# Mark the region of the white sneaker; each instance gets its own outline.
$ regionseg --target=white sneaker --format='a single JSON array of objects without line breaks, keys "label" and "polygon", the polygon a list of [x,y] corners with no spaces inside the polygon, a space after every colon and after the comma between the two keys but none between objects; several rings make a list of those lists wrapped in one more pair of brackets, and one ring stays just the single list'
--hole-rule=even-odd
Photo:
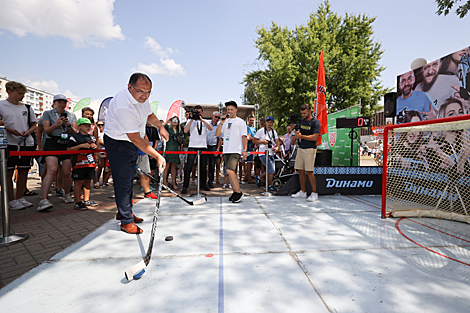
[{"label": "white sneaker", "polygon": [[42,211],[53,207],[53,205],[49,200],[45,199],[44,199],[40,201],[38,207],[37,206],[37,211]]},{"label": "white sneaker", "polygon": [[69,195],[71,194],[65,194],[63,197],[63,201],[66,203],[71,203],[75,202],[73,198]]},{"label": "white sneaker", "polygon": [[21,210],[27,208],[17,200],[13,200],[9,202],[9,208],[12,210]]},{"label": "white sneaker", "polygon": [[33,204],[27,201],[23,198],[21,198],[16,201],[20,203],[25,207],[23,208],[32,207],[33,205]]},{"label": "white sneaker", "polygon": [[310,196],[307,199],[307,201],[313,202],[318,200],[318,193],[314,193],[312,192]]},{"label": "white sneaker", "polygon": [[299,191],[296,193],[291,195],[292,198],[305,198],[307,197],[307,193],[302,191],[301,189],[300,191]]}]

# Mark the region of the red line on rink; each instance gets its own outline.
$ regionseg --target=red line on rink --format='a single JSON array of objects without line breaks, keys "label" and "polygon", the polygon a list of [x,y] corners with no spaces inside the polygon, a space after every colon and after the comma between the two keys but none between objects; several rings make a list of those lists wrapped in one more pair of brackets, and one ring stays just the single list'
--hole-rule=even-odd
[{"label": "red line on rink", "polygon": [[[443,257],[454,261],[465,265],[470,266],[470,264],[463,262],[453,258],[447,256],[435,251],[420,244],[410,238],[403,233],[400,228],[399,225],[400,222],[406,218],[400,218],[395,224],[395,226],[398,232],[404,237],[411,242],[424,249],[431,252]],[[465,241],[464,239],[451,235],[433,228],[422,224],[417,222],[415,223],[428,227],[432,229],[448,235]],[[408,220],[412,221],[413,220],[407,219]]]}]

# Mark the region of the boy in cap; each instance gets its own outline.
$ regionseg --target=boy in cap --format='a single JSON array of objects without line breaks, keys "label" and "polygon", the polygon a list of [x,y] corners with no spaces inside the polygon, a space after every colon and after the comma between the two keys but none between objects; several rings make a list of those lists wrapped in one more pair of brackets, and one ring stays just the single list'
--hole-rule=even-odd
[{"label": "boy in cap", "polygon": [[[72,178],[74,182],[74,198],[75,200],[74,209],[79,210],[88,210],[87,204],[93,206],[97,203],[89,201],[91,182],[95,176],[95,170],[96,166],[93,153],[86,153],[84,154],[74,154],[72,158],[72,163],[73,169],[72,174]],[[81,118],[77,120],[78,129],[79,131],[70,138],[68,150],[88,150],[97,149],[96,138],[92,135],[88,134],[91,128],[91,121],[87,118]],[[84,202],[81,201],[81,194],[82,186],[84,191]]]}]

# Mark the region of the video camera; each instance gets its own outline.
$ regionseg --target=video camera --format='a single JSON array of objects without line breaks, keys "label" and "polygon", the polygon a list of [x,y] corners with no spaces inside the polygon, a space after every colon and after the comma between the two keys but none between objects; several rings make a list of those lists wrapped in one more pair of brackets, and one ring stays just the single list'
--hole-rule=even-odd
[{"label": "video camera", "polygon": [[297,113],[293,113],[288,119],[291,124],[295,124],[295,129],[297,132],[300,128],[300,121],[301,121],[300,117]]},{"label": "video camera", "polygon": [[266,140],[269,142],[267,143],[268,149],[272,149],[273,145],[273,142],[270,140]]},{"label": "video camera", "polygon": [[198,111],[193,108],[191,108],[190,111],[190,118],[194,120],[199,120],[201,119],[201,115],[200,115],[199,111]]}]

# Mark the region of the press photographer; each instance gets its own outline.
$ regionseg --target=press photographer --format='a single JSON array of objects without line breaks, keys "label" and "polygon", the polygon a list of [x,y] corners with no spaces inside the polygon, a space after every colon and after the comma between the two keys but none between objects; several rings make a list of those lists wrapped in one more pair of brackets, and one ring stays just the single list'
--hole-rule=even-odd
[{"label": "press photographer", "polygon": [[[188,151],[207,151],[207,130],[212,131],[212,126],[202,118],[203,109],[199,104],[190,110],[190,119],[184,127],[184,133],[190,133],[190,139],[188,147]],[[206,167],[207,161],[207,154],[200,154],[200,163],[199,176],[198,178],[200,187],[205,190],[210,192],[210,188],[206,185],[207,175]],[[188,154],[188,162],[184,174],[184,180],[182,194],[186,194],[189,186],[190,173],[197,156],[196,154]]]}]

